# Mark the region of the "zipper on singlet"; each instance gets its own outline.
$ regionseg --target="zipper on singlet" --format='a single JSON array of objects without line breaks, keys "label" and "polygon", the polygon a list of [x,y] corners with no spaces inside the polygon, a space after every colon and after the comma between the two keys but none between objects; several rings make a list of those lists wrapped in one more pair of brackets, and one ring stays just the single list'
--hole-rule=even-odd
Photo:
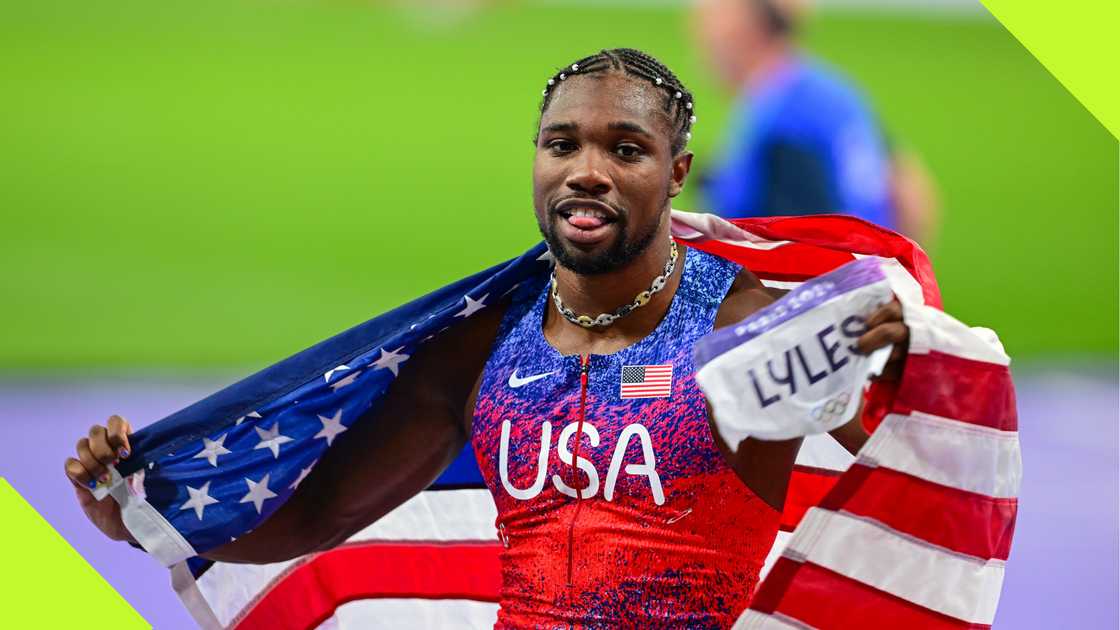
[{"label": "zipper on singlet", "polygon": [[[582,354],[580,358],[580,394],[579,411],[576,432],[576,443],[572,453],[571,467],[574,475],[578,476],[578,469],[576,465],[578,460],[583,434],[583,426],[585,418],[586,401],[589,372],[589,354]],[[577,502],[569,525],[568,538],[567,586],[573,586],[574,548],[574,532],[577,519],[582,506],[584,487],[577,488],[577,483],[572,483],[571,487],[575,489]]]}]

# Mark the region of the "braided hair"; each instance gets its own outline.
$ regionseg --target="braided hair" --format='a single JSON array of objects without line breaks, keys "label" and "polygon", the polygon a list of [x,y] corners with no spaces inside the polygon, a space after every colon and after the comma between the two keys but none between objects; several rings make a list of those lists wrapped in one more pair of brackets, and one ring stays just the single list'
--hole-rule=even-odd
[{"label": "braided hair", "polygon": [[696,120],[693,109],[693,97],[672,71],[654,57],[638,50],[627,48],[603,49],[598,53],[580,59],[566,66],[551,77],[542,93],[543,97],[540,108],[541,116],[547,110],[556,91],[565,79],[578,75],[612,72],[618,72],[647,81],[662,92],[664,97],[663,108],[669,119],[673,133],[670,143],[672,154],[676,155],[683,150],[691,136],[691,129]]}]

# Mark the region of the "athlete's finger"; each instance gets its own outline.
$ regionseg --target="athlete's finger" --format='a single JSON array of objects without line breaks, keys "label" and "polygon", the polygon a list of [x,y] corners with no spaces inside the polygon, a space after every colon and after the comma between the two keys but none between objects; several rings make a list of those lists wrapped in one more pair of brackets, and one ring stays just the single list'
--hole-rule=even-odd
[{"label": "athlete's finger", "polygon": [[896,299],[878,309],[867,319],[866,324],[869,330],[884,323],[892,321],[902,321],[902,309],[900,304]]},{"label": "athlete's finger", "polygon": [[89,441],[90,451],[100,464],[107,465],[115,463],[117,459],[115,452],[109,442],[107,428],[101,425],[93,425],[89,431]]},{"label": "athlete's finger", "polygon": [[89,438],[84,437],[79,440],[76,447],[78,458],[81,463],[91,478],[104,482],[108,480],[105,467],[97,460],[90,449]]},{"label": "athlete's finger", "polygon": [[79,486],[90,488],[96,487],[96,483],[82,464],[81,462],[74,458],[67,458],[64,465],[67,476],[73,483]]},{"label": "athlete's finger", "polygon": [[130,442],[128,436],[132,431],[130,423],[125,419],[118,415],[114,415],[109,418],[108,425],[108,435],[109,443],[120,459],[124,459],[128,458],[131,452]]},{"label": "athlete's finger", "polygon": [[857,346],[862,353],[868,353],[890,344],[903,344],[909,338],[909,328],[901,322],[889,322],[872,328],[858,339]]}]

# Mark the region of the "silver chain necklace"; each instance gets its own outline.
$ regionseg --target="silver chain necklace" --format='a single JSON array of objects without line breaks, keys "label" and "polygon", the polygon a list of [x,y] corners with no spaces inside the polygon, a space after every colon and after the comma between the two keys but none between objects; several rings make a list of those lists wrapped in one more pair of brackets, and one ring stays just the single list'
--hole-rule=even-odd
[{"label": "silver chain necklace", "polygon": [[673,274],[678,257],[678,248],[676,242],[671,240],[671,251],[662,274],[654,279],[649,289],[639,293],[631,303],[621,306],[612,313],[603,313],[594,318],[587,315],[578,315],[563,303],[558,292],[558,285],[554,270],[551,276],[551,291],[554,304],[561,315],[570,322],[585,328],[600,327],[606,327],[649,302],[653,295],[659,292],[665,287],[667,279]]}]

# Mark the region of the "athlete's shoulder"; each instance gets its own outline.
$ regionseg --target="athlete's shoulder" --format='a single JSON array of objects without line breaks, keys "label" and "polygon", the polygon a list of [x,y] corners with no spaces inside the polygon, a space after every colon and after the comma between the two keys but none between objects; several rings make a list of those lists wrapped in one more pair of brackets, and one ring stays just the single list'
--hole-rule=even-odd
[{"label": "athlete's shoulder", "polygon": [[781,297],[784,291],[766,287],[755,273],[746,268],[742,268],[737,275],[718,309],[714,328],[718,329],[738,322]]},{"label": "athlete's shoulder", "polygon": [[452,408],[459,408],[470,393],[489,356],[501,322],[510,305],[507,298],[477,312],[445,329],[421,345],[410,360],[402,366],[400,377],[397,381],[395,387],[406,394],[445,399]]}]

